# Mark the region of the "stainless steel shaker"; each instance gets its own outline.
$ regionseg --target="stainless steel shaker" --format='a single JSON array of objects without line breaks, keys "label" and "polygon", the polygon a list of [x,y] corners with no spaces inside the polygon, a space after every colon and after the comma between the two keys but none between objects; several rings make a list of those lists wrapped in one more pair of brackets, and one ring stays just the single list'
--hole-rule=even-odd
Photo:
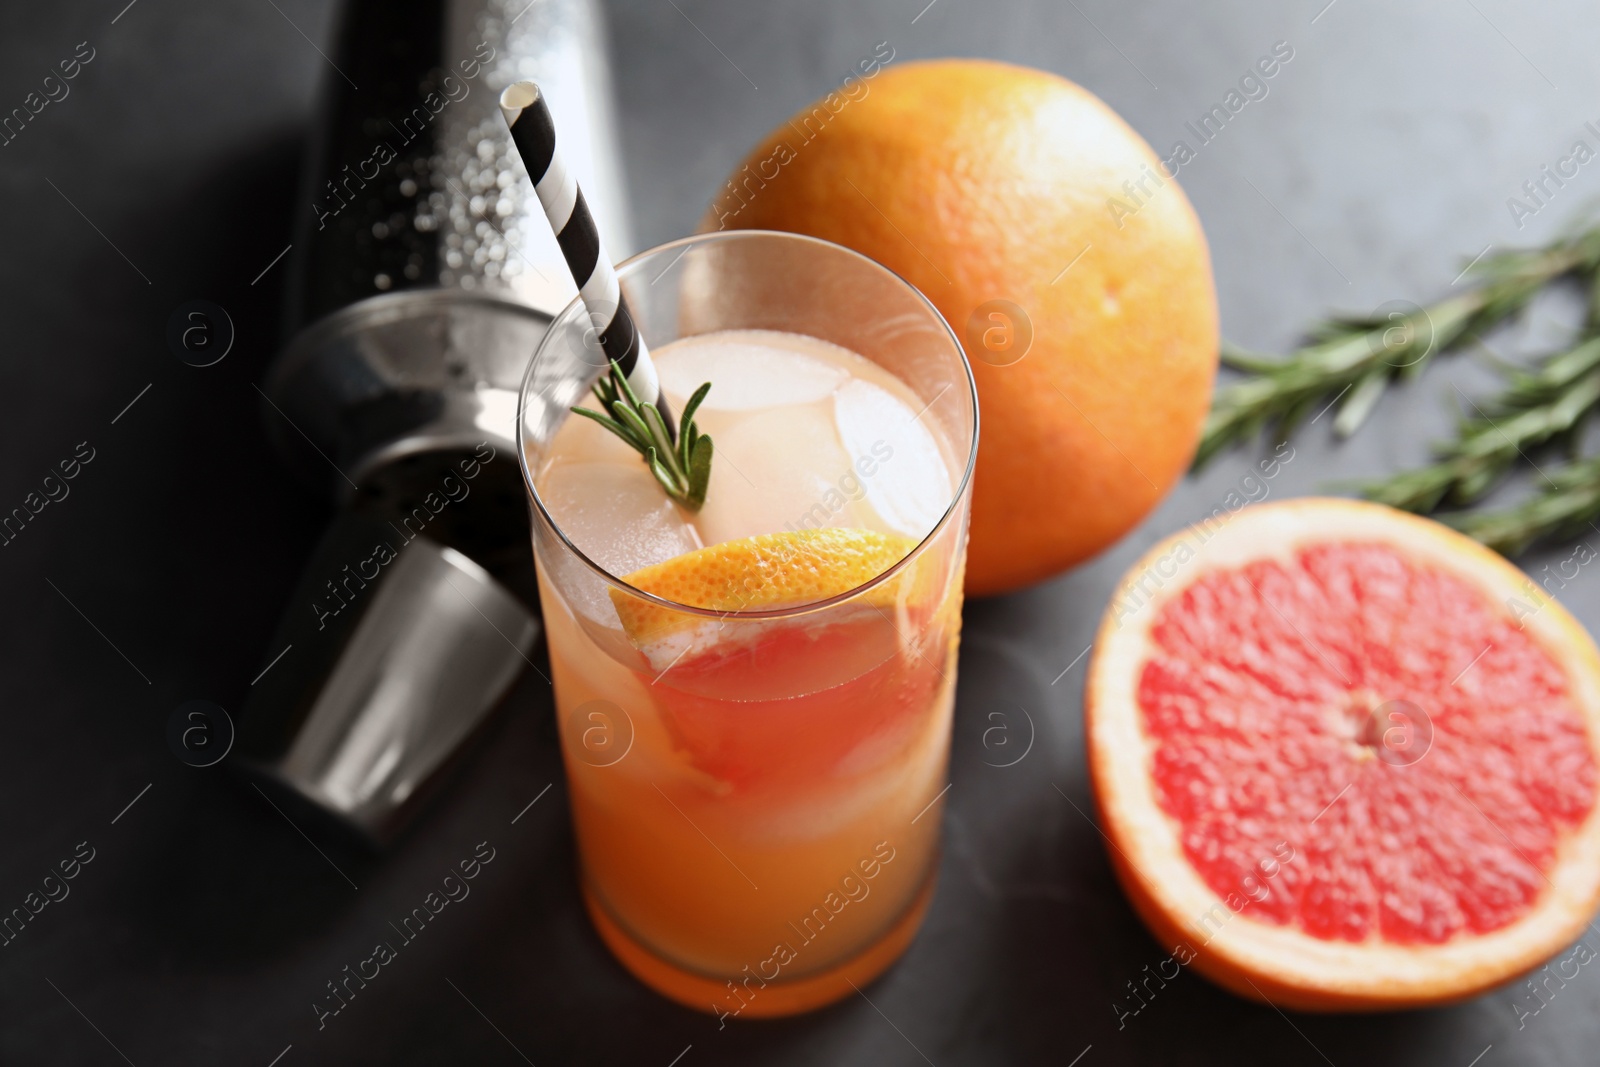
[{"label": "stainless steel shaker", "polygon": [[268,654],[287,648],[243,708],[236,751],[244,769],[294,803],[315,806],[376,844],[392,839],[530,661],[539,627],[526,590],[519,596],[498,579],[529,570],[527,510],[515,452],[517,397],[523,372],[551,317],[577,293],[500,116],[497,95],[513,81],[531,77],[544,89],[608,248],[623,256],[632,251],[619,165],[602,20],[596,0],[356,0],[348,5],[326,79],[322,118],[309,153],[285,334],[291,337],[264,382],[264,423],[286,459],[309,484],[345,506],[306,569]]}]

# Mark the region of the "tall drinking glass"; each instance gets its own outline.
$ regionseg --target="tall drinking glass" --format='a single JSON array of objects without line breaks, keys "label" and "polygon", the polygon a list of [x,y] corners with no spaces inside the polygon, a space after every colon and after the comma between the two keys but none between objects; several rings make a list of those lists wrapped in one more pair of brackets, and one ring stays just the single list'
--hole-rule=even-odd
[{"label": "tall drinking glass", "polygon": [[[593,560],[556,521],[544,479],[555,438],[574,404],[595,405],[588,395],[604,364],[589,316],[576,300],[556,319],[533,359],[522,389],[519,438],[585,902],[602,939],[633,974],[669,998],[720,1016],[770,1016],[805,1011],[850,993],[892,964],[913,937],[932,896],[950,737],[971,474],[979,430],[973,381],[959,342],[933,305],[907,282],[871,260],[829,242],[780,232],[731,231],[683,239],[640,254],[618,268],[621,286],[650,350],[713,331],[782,331],[848,348],[904,384],[905,415],[888,417],[872,453],[818,474],[830,489],[815,499],[789,499],[773,534],[816,527],[867,486],[893,500],[898,479],[934,465],[947,473],[924,533],[888,571],[825,599],[740,610],[698,608],[646,592]],[[663,665],[637,648],[623,618],[671,619],[688,639],[678,659]],[[731,466],[714,492],[756,491]],[[750,566],[749,589],[772,579],[757,563],[735,553],[725,559]],[[775,429],[771,448],[792,447]]]}]

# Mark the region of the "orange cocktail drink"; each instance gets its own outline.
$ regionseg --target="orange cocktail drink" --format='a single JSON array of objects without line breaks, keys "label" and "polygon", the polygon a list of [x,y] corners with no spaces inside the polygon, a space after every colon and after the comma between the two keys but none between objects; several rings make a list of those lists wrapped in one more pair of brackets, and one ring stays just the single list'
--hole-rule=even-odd
[{"label": "orange cocktail drink", "polygon": [[679,412],[702,381],[712,384],[694,419],[716,448],[703,506],[668,499],[639,455],[595,421],[568,416],[602,370],[584,312],[569,307],[539,350],[524,388],[523,453],[531,490],[535,548],[585,900],[601,936],[631,972],[667,996],[721,1016],[786,1014],[830,1002],[884,970],[909,943],[932,893],[952,715],[969,479],[977,428],[972,383],[957,340],[922,295],[878,265],[829,243],[780,233],[736,232],[686,240],[639,256],[620,269],[623,288],[652,352],[665,398]]}]

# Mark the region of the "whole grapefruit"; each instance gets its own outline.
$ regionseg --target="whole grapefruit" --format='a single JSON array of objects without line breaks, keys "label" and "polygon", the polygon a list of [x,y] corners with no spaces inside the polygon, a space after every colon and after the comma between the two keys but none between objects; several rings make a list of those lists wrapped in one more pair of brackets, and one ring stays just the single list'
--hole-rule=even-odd
[{"label": "whole grapefruit", "polygon": [[1136,525],[1187,470],[1208,405],[1219,351],[1217,310],[1207,244],[1188,199],[1146,143],[1094,94],[1057,75],[997,62],[942,60],[871,67],[776,129],[751,153],[714,201],[703,229],[745,228],[793,231],[835,241],[887,265],[926,293],[962,338],[977,379],[982,420],[966,583],[973,596],[1003,592],[1047,578],[1101,551]]}]

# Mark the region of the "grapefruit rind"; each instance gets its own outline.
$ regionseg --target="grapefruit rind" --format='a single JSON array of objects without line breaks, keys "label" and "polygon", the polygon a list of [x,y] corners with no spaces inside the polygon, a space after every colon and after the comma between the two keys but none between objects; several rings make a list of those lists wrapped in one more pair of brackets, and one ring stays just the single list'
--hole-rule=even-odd
[{"label": "grapefruit rind", "polygon": [[[1398,1009],[1464,999],[1535,968],[1580,937],[1600,901],[1600,803],[1560,842],[1545,891],[1520,918],[1498,930],[1425,945],[1323,940],[1288,926],[1274,926],[1234,912],[1202,879],[1184,854],[1176,824],[1159,806],[1150,767],[1154,749],[1141,724],[1138,696],[1139,675],[1152,647],[1151,629],[1162,607],[1204,573],[1267,559],[1290,563],[1299,549],[1332,542],[1379,541],[1469,582],[1495,604],[1527,603],[1528,577],[1496,553],[1440,524],[1376,504],[1342,499],[1307,498],[1250,507],[1213,528],[1187,528],[1158,544],[1130,569],[1102,620],[1088,674],[1085,712],[1090,775],[1114,869],[1139,914],[1164,946],[1188,945],[1197,970],[1240,996],[1303,1010]],[[1557,603],[1547,598],[1536,614],[1522,616],[1523,626],[1567,675],[1572,702],[1583,716],[1592,752],[1600,762],[1600,655],[1582,625]]]}]

